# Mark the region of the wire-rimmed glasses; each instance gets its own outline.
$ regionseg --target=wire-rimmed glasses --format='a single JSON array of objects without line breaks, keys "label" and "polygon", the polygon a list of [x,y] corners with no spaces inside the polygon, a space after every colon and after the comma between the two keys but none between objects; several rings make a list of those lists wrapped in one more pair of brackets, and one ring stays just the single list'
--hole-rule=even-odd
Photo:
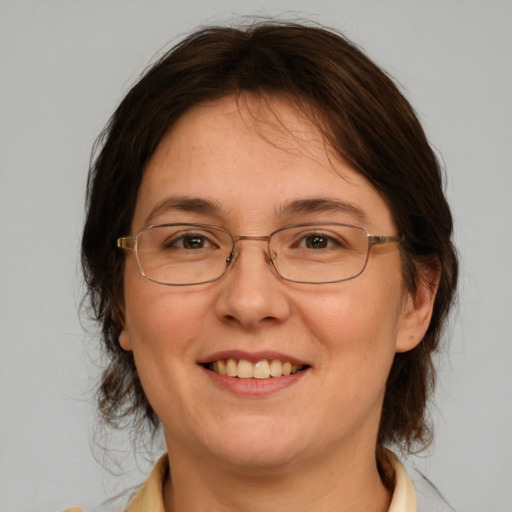
[{"label": "wire-rimmed glasses", "polygon": [[267,236],[235,236],[226,230],[214,225],[190,223],[171,223],[145,227],[134,236],[119,237],[116,245],[123,249],[133,250],[141,274],[148,279],[160,284],[178,286],[211,283],[221,278],[236,258],[238,242],[246,240],[267,242],[269,258],[276,271],[283,279],[297,283],[314,284],[332,283],[354,279],[365,270],[371,245],[403,242],[403,237],[372,235],[360,227],[338,223],[312,223],[291,225],[279,229]]}]

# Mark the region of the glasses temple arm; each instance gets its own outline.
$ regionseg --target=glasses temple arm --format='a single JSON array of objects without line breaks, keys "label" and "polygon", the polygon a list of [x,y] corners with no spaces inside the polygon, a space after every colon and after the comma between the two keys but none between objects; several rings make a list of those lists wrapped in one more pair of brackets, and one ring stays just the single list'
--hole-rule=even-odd
[{"label": "glasses temple arm", "polygon": [[381,235],[383,236],[377,235],[368,235],[370,245],[380,245],[388,243],[399,243],[405,241],[405,237],[403,236],[398,236],[400,237]]},{"label": "glasses temple arm", "polygon": [[134,249],[135,245],[135,237],[121,237],[117,239],[117,247],[123,249]]}]

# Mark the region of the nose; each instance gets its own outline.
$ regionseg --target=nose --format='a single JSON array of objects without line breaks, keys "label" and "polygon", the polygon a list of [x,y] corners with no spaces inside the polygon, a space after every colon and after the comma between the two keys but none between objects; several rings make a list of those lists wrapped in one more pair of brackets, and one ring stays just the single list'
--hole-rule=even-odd
[{"label": "nose", "polygon": [[285,283],[277,274],[271,262],[267,249],[267,244],[263,243],[264,237],[240,237],[227,272],[219,282],[220,290],[215,307],[216,313],[221,320],[236,323],[247,328],[252,328],[264,324],[279,323],[285,320],[290,314],[290,304],[284,289]]}]

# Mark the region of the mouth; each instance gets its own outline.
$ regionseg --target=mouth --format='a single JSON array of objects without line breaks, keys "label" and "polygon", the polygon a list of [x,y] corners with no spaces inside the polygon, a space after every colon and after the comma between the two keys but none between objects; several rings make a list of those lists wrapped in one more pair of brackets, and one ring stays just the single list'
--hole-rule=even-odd
[{"label": "mouth", "polygon": [[296,374],[310,367],[307,365],[300,365],[286,361],[282,361],[278,359],[262,359],[254,362],[244,359],[239,359],[230,358],[226,359],[220,359],[203,364],[205,368],[222,376],[226,376],[241,379],[255,379],[262,380],[274,378],[278,378]]}]

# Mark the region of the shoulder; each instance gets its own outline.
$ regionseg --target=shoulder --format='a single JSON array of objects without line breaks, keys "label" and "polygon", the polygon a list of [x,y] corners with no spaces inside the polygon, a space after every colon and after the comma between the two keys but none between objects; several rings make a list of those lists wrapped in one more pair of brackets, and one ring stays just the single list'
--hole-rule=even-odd
[{"label": "shoulder", "polygon": [[[169,466],[167,454],[164,454],[157,462],[148,478],[140,489],[133,494],[129,504],[127,509],[126,505],[119,507],[119,511],[130,512],[164,512],[163,493],[163,485],[169,472]],[[79,507],[71,507],[60,512],[87,512]],[[111,511],[110,504],[108,510]],[[114,500],[109,500],[109,503]]]}]

